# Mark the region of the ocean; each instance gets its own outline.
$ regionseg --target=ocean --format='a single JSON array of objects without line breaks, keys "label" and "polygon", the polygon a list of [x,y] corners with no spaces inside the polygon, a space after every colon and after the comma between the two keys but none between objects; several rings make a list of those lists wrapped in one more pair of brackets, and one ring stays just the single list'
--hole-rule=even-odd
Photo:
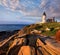
[{"label": "ocean", "polygon": [[27,25],[21,24],[0,24],[0,32],[3,31],[8,31],[19,30],[23,28],[24,26],[28,26]]}]

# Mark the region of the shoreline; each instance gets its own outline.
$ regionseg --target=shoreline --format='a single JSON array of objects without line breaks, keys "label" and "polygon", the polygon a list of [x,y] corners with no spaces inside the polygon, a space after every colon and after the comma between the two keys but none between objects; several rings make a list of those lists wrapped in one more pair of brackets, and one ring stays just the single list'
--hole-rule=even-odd
[{"label": "shoreline", "polygon": [[14,30],[10,31],[0,31],[0,41],[4,40],[4,39],[8,38],[12,35],[13,35],[19,31],[20,30]]}]

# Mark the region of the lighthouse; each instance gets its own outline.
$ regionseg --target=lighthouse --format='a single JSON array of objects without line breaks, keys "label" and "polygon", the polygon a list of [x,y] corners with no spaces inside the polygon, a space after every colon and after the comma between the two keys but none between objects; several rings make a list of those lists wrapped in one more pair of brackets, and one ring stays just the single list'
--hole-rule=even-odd
[{"label": "lighthouse", "polygon": [[46,23],[46,13],[44,12],[42,16],[42,23]]}]

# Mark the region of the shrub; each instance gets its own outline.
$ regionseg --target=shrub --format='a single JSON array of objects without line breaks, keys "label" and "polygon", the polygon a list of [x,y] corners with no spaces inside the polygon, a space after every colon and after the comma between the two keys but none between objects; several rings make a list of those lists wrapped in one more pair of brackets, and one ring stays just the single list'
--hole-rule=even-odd
[{"label": "shrub", "polygon": [[55,28],[50,28],[50,31],[53,31],[54,29]]},{"label": "shrub", "polygon": [[42,26],[36,26],[35,29],[39,30],[44,27]]}]

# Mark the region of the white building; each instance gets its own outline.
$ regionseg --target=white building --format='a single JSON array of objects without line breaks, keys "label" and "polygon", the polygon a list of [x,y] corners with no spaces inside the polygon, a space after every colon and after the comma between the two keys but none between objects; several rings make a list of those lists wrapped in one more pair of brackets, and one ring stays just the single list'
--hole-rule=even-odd
[{"label": "white building", "polygon": [[42,22],[40,23],[45,23],[46,21],[46,13],[44,12],[42,16]]}]

